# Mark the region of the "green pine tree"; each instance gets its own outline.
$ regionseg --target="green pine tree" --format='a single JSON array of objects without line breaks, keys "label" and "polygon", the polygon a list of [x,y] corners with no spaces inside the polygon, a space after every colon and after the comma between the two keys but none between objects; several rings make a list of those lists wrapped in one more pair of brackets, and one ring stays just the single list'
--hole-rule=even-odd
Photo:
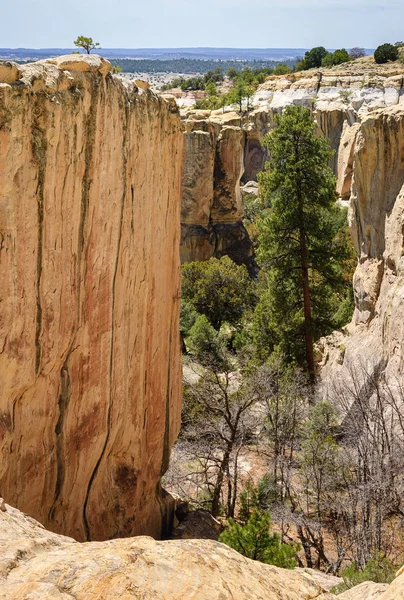
[{"label": "green pine tree", "polygon": [[251,559],[285,568],[294,568],[297,564],[295,556],[299,548],[297,544],[282,544],[280,537],[277,533],[270,534],[270,517],[269,512],[261,515],[258,511],[254,511],[248,521],[245,525],[241,525],[229,518],[229,525],[220,536],[219,541],[231,547],[236,550],[241,554]]},{"label": "green pine tree", "polygon": [[328,165],[332,155],[328,140],[315,135],[315,125],[309,109],[294,106],[286,108],[283,115],[275,117],[277,127],[266,137],[265,144],[269,150],[270,160],[260,178],[262,194],[270,207],[268,214],[260,223],[259,256],[261,264],[267,271],[269,316],[274,347],[279,347],[288,357],[306,365],[309,375],[314,379],[314,357],[313,342],[319,337],[330,332],[335,327],[334,314],[347,292],[347,283],[344,279],[344,269],[351,252],[347,239],[339,233],[344,224],[345,216],[336,204],[336,181],[332,171]]}]

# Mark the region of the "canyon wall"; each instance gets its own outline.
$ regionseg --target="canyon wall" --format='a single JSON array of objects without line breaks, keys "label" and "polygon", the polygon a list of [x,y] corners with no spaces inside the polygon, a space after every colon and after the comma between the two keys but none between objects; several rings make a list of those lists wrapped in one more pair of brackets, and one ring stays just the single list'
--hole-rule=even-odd
[{"label": "canyon wall", "polygon": [[344,382],[354,369],[356,378],[371,375],[379,370],[384,370],[388,378],[400,376],[404,373],[404,104],[374,111],[364,119],[359,127],[353,154],[354,165],[352,189],[349,205],[349,222],[358,257],[358,264],[354,276],[355,311],[352,322],[344,331],[320,341],[321,365],[325,379],[338,379]]},{"label": "canyon wall", "polygon": [[[202,169],[205,185],[214,172],[215,159],[221,152],[220,141],[222,132],[236,128],[242,148],[238,147],[232,160],[221,161],[228,181],[233,181],[232,193],[226,193],[235,223],[242,227],[243,206],[238,203],[237,191],[243,183],[256,179],[266,160],[266,152],[262,145],[262,138],[274,125],[274,117],[287,106],[300,105],[310,108],[316,121],[318,134],[328,137],[334,153],[331,165],[337,178],[337,190],[342,204],[349,208],[349,221],[358,256],[358,266],[354,275],[355,312],[353,321],[345,330],[320,342],[318,360],[324,376],[329,372],[331,380],[337,373],[343,379],[347,377],[346,369],[354,365],[371,374],[376,368],[388,366],[395,373],[403,371],[404,315],[403,247],[404,207],[404,65],[398,62],[378,66],[370,56],[335,68],[312,70],[283,76],[271,77],[258,89],[253,101],[254,109],[241,117],[230,107],[216,111],[184,111],[183,116],[188,131],[193,131],[194,139],[204,131],[213,130],[208,145],[201,147],[192,143],[192,152],[184,154],[185,174],[197,165],[209,165],[208,169]],[[208,258],[216,252],[214,245],[201,244],[200,230],[193,224],[201,223],[200,207],[208,207],[203,211],[204,227],[213,213],[212,189],[202,199],[201,188],[196,182],[188,194],[182,194],[182,221],[187,226],[187,237],[182,247],[186,260]],[[239,262],[247,262],[251,256],[251,247],[246,251],[245,238],[239,243],[236,239],[230,253],[235,253]],[[218,212],[216,224],[225,218]],[[218,185],[213,174],[214,188]]]},{"label": "canyon wall", "polygon": [[[185,136],[184,167],[181,217],[182,225],[181,260],[205,260],[213,256],[228,254],[238,263],[251,264],[253,251],[242,221],[244,207],[240,201],[240,186],[250,181],[256,181],[258,172],[263,169],[267,155],[261,140],[274,126],[274,115],[282,111],[286,106],[301,105],[311,109],[316,120],[319,134],[327,136],[334,152],[331,165],[337,177],[337,189],[342,201],[348,201],[351,193],[353,170],[353,155],[357,133],[363,119],[374,110],[400,104],[404,97],[404,66],[399,63],[376,65],[371,56],[330,69],[311,70],[283,76],[271,76],[257,91],[252,102],[253,110],[240,116],[230,107],[214,111],[188,110],[181,111],[186,131]],[[229,161],[230,150],[233,154]]]},{"label": "canyon wall", "polygon": [[244,151],[246,134],[242,127],[240,117],[234,113],[215,116],[208,111],[196,111],[187,115],[184,121],[184,157],[182,187],[181,222],[181,261],[206,260],[213,256],[220,257],[228,254],[237,264],[245,264],[252,269],[252,244],[242,222],[243,208],[240,187],[240,181],[244,171]]},{"label": "canyon wall", "polygon": [[170,515],[159,481],[168,464],[170,449],[179,431],[181,404],[179,325],[180,272],[179,267],[179,241],[182,129],[176,105],[110,74],[111,64],[96,56],[70,56],[17,67],[14,63],[0,62],[0,490],[5,499],[56,532],[67,534],[79,540],[95,540],[145,533],[159,537]]}]

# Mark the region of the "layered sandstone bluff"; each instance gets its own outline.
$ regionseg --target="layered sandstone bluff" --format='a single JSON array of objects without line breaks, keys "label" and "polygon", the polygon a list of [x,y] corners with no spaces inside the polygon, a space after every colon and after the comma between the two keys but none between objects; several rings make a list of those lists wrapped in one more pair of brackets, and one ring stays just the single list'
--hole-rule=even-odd
[{"label": "layered sandstone bluff", "polygon": [[176,106],[145,89],[124,83],[110,74],[111,64],[96,56],[68,56],[21,66],[6,62],[0,64],[0,491],[4,498],[54,531],[82,540],[96,540],[138,534],[161,535],[168,514],[159,482],[168,464],[170,449],[178,433],[180,421],[179,272],[179,238],[182,129]]}]

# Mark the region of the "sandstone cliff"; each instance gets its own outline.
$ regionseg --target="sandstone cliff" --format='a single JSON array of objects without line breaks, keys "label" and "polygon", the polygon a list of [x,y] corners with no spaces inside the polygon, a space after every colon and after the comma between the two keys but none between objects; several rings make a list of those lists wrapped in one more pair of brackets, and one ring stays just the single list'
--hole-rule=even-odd
[{"label": "sandstone cliff", "polygon": [[[359,127],[354,150],[354,170],[352,190],[349,206],[349,221],[359,259],[353,282],[355,297],[355,311],[353,319],[345,334],[336,334],[329,339],[322,341],[322,364],[324,373],[345,378],[346,370],[356,366],[371,374],[377,369],[386,369],[387,374],[402,374],[404,370],[404,211],[404,104],[376,111],[365,118]],[[342,346],[345,352],[343,358],[338,351]]]},{"label": "sandstone cliff", "polygon": [[94,55],[88,57],[72,55],[18,67],[14,63],[0,62],[0,491],[6,499],[53,530],[83,540],[147,533],[159,537],[167,514],[159,481],[168,464],[170,449],[177,435],[180,421],[179,272],[179,238],[182,131],[176,105],[134,85],[126,85],[109,73],[110,64]]},{"label": "sandstone cliff", "polygon": [[184,156],[182,186],[181,225],[181,261],[206,260],[213,256],[220,257],[226,254],[239,264],[252,265],[252,245],[242,222],[243,210],[240,187],[240,181],[244,171],[244,159],[245,133],[241,126],[240,117],[233,112],[216,118],[207,111],[197,111],[187,114],[184,123]]}]

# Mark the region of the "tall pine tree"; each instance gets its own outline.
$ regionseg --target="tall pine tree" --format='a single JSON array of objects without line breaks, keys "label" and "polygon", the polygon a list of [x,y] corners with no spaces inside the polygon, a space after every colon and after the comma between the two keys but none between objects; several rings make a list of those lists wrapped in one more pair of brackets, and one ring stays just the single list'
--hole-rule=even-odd
[{"label": "tall pine tree", "polygon": [[346,216],[336,204],[336,181],[329,164],[332,153],[327,138],[315,136],[315,124],[309,109],[295,106],[286,108],[282,116],[275,116],[276,127],[265,139],[270,158],[260,179],[262,193],[269,208],[268,215],[261,223],[259,259],[267,274],[269,288],[267,298],[268,315],[274,348],[278,347],[288,356],[305,365],[313,380],[315,368],[313,343],[320,336],[328,333],[335,327],[334,316],[338,308],[338,301],[344,301],[347,287],[343,271],[350,253],[346,237],[340,234]]}]

